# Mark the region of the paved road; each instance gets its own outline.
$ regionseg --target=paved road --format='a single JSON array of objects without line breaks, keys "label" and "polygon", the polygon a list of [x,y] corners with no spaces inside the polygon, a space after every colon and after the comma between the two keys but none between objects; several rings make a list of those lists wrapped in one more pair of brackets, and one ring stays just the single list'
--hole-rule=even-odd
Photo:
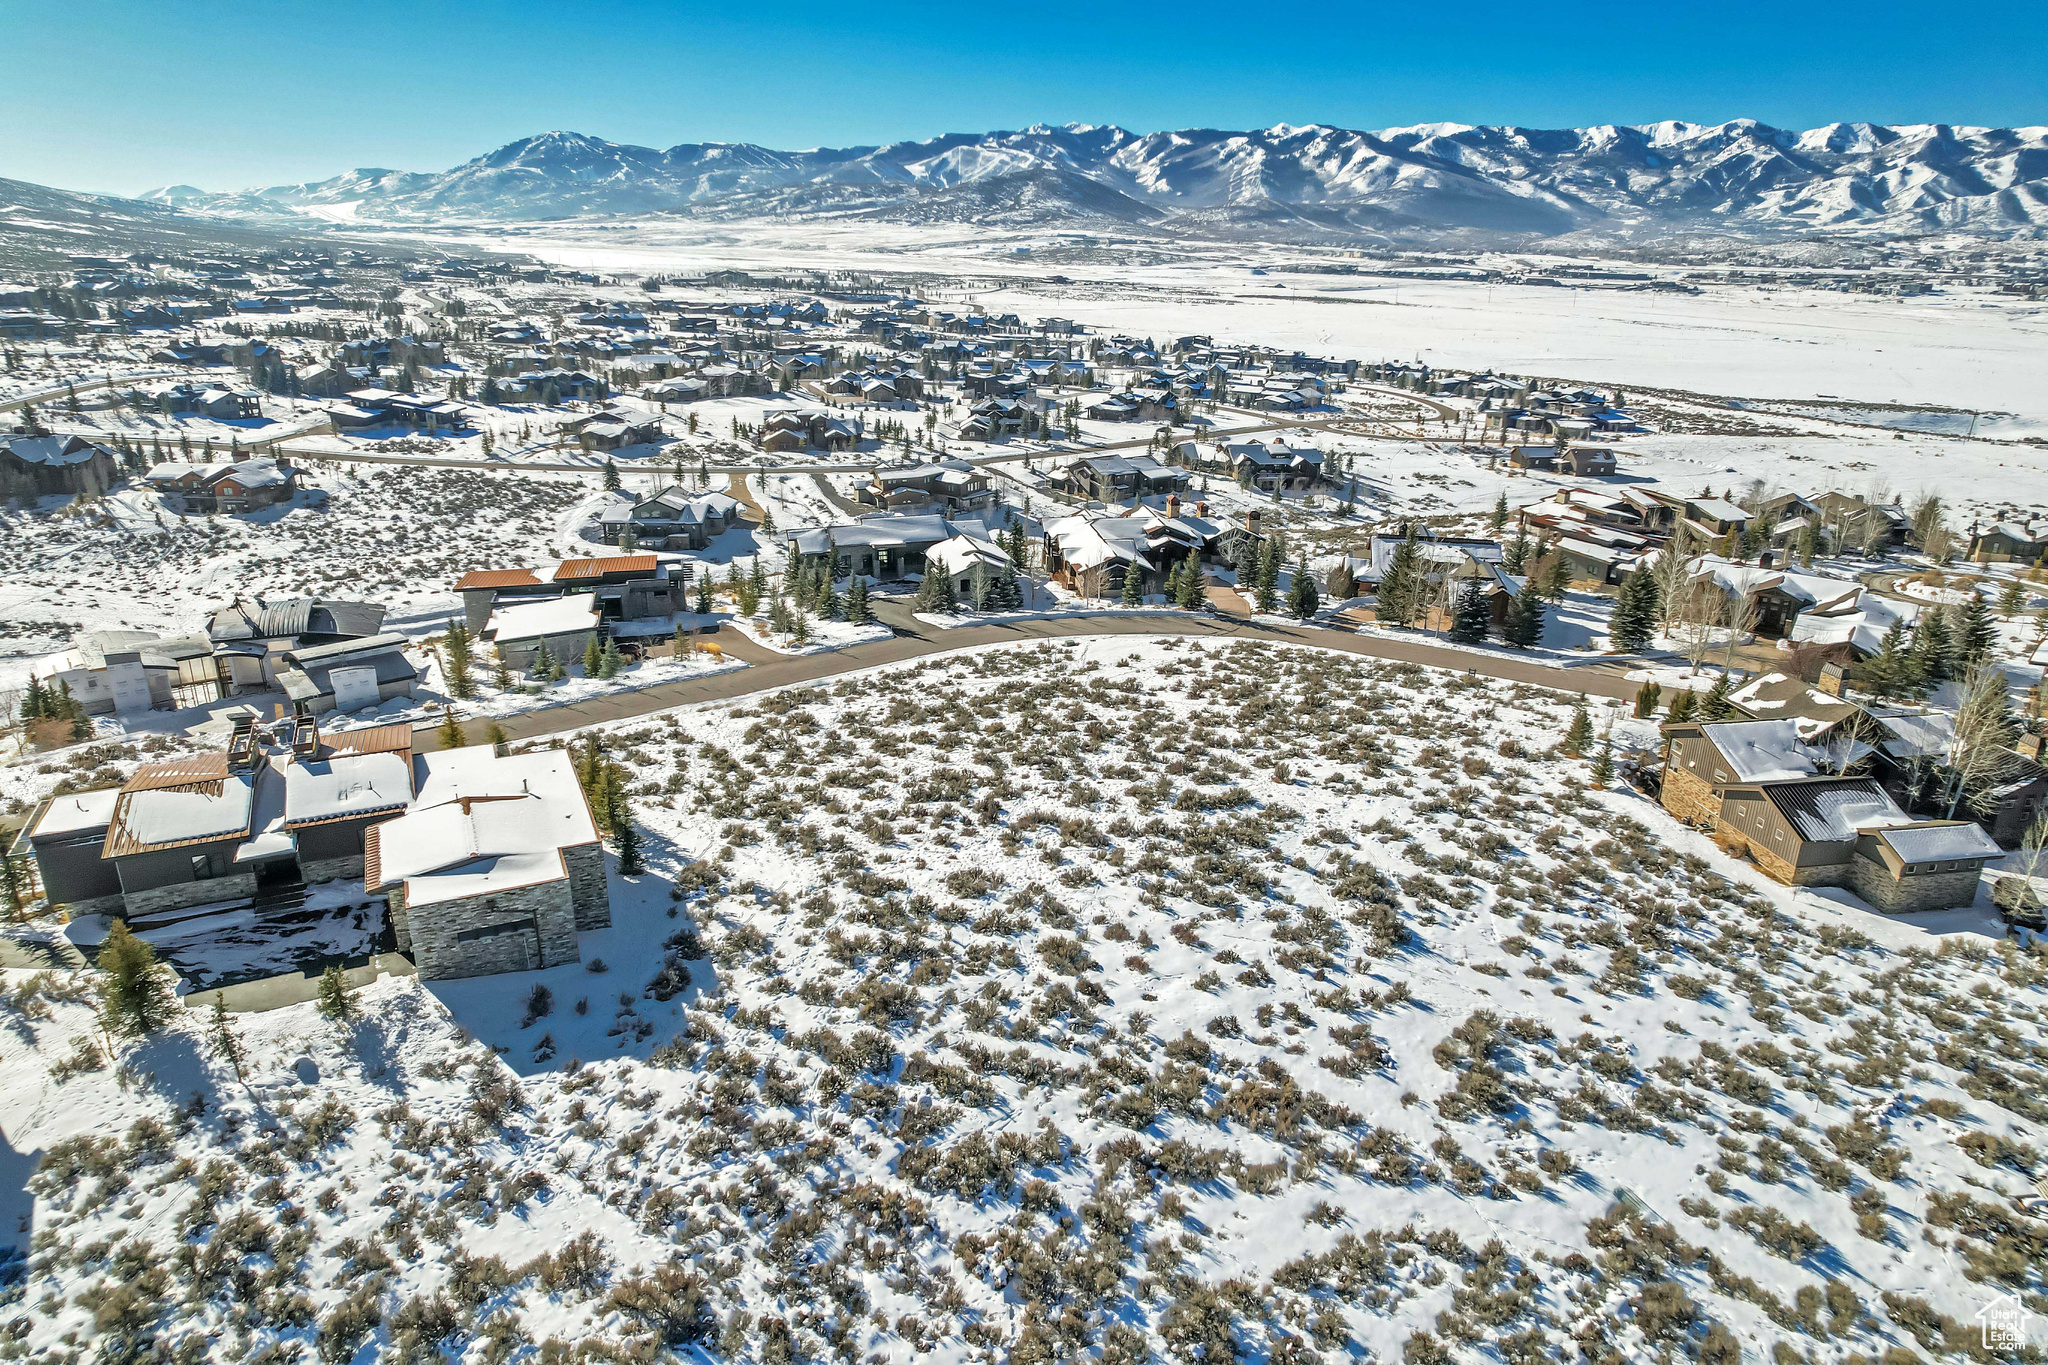
[{"label": "paved road", "polygon": [[154,379],[178,377],[192,372],[184,370],[157,370],[91,379],[79,379],[68,386],[62,385],[0,400],[0,411],[14,410],[26,405],[62,400],[67,396],[67,389],[80,395],[105,389],[117,384],[125,384]]},{"label": "paved road", "polygon": [[[813,682],[872,667],[985,645],[1092,636],[1188,636],[1288,642],[1531,684],[1565,692],[1620,699],[1632,698],[1637,688],[1606,662],[1564,668],[1503,652],[1466,651],[1383,634],[1278,625],[1224,614],[1136,613],[1109,612],[1047,619],[995,620],[988,624],[943,631],[915,620],[906,602],[877,602],[877,618],[896,632],[891,639],[808,655],[790,656],[770,651],[735,630],[719,630],[716,643],[730,656],[747,661],[748,667],[531,711],[499,721],[510,739],[532,739],[643,716],[694,703],[727,699],[791,685]],[[414,744],[422,752],[440,747],[433,723],[415,728]],[[1236,595],[1214,594],[1220,607]]]}]

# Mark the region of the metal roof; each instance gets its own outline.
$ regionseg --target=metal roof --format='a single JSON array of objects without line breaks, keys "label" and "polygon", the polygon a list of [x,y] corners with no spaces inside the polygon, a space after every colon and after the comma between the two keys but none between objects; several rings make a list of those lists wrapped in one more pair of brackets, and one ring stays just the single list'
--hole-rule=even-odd
[{"label": "metal roof", "polygon": [[619,573],[652,573],[659,563],[658,556],[651,554],[564,560],[555,571],[552,578],[557,582],[596,578]]},{"label": "metal roof", "polygon": [[492,589],[516,586],[539,586],[541,581],[536,572],[529,568],[512,569],[474,570],[465,574],[454,586],[457,591],[476,589]]}]

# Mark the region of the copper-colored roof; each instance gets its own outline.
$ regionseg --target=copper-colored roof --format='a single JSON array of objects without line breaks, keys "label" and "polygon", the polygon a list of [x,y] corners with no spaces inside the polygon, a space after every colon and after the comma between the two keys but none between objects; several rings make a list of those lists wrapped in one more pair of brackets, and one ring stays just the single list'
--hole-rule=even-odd
[{"label": "copper-colored roof", "polygon": [[139,853],[225,842],[240,842],[251,838],[256,816],[255,802],[252,797],[248,819],[238,829],[186,838],[149,842],[140,837],[130,825],[128,818],[130,801],[142,791],[182,788],[217,797],[224,794],[227,778],[223,777],[161,784],[157,787],[127,790],[118,798],[100,854],[101,859],[115,859]]},{"label": "copper-colored roof", "polygon": [[364,883],[366,891],[376,891],[382,888],[380,833],[381,825],[371,825],[364,830]]},{"label": "copper-colored roof", "polygon": [[410,724],[395,724],[331,734],[322,737],[325,747],[334,752],[365,754],[410,751],[413,740],[413,732]]},{"label": "copper-colored roof", "polygon": [[122,786],[124,792],[167,789],[223,781],[228,774],[228,756],[223,750],[143,766]]},{"label": "copper-colored roof", "polygon": [[658,565],[658,556],[651,554],[565,560],[556,570],[553,576],[555,582],[600,577],[614,573],[652,573]]},{"label": "copper-colored roof", "polygon": [[541,581],[534,570],[529,568],[510,569],[475,570],[467,573],[455,583],[455,590],[490,589],[518,586],[538,586]]}]

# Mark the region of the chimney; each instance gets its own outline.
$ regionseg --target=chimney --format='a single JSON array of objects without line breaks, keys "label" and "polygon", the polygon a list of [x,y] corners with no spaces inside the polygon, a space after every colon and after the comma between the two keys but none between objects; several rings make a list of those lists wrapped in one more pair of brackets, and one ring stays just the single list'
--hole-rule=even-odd
[{"label": "chimney", "polygon": [[312,759],[317,756],[320,743],[318,721],[314,716],[300,716],[297,720],[292,746],[293,756],[303,761]]},{"label": "chimney", "polygon": [[1166,514],[1169,519],[1178,518],[1180,509],[1180,499],[1176,493],[1169,493],[1166,502]]},{"label": "chimney", "polygon": [[1261,514],[1259,510],[1253,509],[1245,512],[1245,531],[1255,535],[1259,533],[1260,527]]},{"label": "chimney", "polygon": [[2041,761],[2042,736],[2030,733],[2022,735],[2014,745],[2015,750],[2020,756],[2036,762]]},{"label": "chimney", "polygon": [[1196,503],[1196,516],[1204,518],[1208,517],[1208,505],[1206,501],[1200,501]]}]

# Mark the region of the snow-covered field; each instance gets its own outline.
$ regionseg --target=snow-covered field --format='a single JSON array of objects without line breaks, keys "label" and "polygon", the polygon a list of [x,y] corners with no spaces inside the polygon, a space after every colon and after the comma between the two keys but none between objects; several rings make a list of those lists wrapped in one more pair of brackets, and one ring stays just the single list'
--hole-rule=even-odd
[{"label": "snow-covered field", "polygon": [[[606,747],[630,772],[650,869],[612,884],[615,927],[581,936],[585,966],[456,982],[379,981],[339,1027],[303,1004],[235,1020],[250,1062],[238,1081],[194,1017],[90,1070],[97,1033],[71,979],[10,972],[0,1126],[13,1153],[41,1153],[10,1343],[34,1357],[113,1349],[226,1359],[520,1358],[927,1359],[1306,1360],[1772,1359],[1971,1352],[1975,1314],[2006,1290],[2042,1294],[2041,1223],[2014,1208],[2048,1135],[2039,1037],[2045,968],[1978,907],[1925,925],[1761,881],[1629,790],[1591,790],[1592,759],[1558,751],[1570,708],[1559,694],[1288,646],[1100,638],[984,649],[611,727]],[[1635,722],[1595,714],[1618,746],[1650,739]]]}]

